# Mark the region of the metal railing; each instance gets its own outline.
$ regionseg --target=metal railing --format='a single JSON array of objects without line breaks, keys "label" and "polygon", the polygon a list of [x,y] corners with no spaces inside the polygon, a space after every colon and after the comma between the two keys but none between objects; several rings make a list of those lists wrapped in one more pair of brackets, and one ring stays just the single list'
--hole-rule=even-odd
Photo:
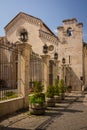
[{"label": "metal railing", "polygon": [[16,90],[17,86],[17,82],[18,66],[18,62],[17,64],[18,57],[18,53],[17,46],[14,46],[16,45],[12,43],[5,41],[7,42],[1,41],[0,42],[0,101],[11,98],[16,97],[17,93],[17,88]]},{"label": "metal railing", "polygon": [[18,97],[18,89],[6,88],[0,88],[0,101],[6,100],[9,99]]}]

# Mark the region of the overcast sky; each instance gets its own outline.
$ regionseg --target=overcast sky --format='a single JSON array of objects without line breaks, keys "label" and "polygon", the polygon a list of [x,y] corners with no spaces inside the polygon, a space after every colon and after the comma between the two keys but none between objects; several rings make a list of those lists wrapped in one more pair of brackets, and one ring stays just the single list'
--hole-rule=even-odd
[{"label": "overcast sky", "polygon": [[76,18],[78,21],[83,23],[83,38],[86,43],[87,41],[87,0],[0,0],[0,36],[1,36],[5,35],[4,28],[8,23],[9,22],[20,12],[24,12],[39,18],[55,33],[56,33],[55,31],[57,27],[62,25],[62,21],[66,19],[72,18]]}]

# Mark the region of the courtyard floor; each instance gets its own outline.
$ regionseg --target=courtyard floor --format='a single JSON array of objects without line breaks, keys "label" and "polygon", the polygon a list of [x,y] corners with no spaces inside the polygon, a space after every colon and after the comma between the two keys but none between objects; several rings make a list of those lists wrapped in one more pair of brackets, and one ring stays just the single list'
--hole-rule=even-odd
[{"label": "courtyard floor", "polygon": [[87,94],[82,95],[84,96],[78,95],[72,95],[66,96],[65,100],[62,101],[62,103],[59,103],[54,107],[47,108],[45,115],[41,116],[30,115],[29,112],[30,111],[20,111],[8,116],[4,117],[1,119],[0,120],[0,130],[87,130]]}]

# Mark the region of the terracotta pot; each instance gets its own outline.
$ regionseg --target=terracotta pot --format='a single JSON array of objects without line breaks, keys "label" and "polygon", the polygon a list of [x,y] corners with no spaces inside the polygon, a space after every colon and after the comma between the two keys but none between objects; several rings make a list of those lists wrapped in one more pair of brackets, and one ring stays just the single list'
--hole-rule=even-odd
[{"label": "terracotta pot", "polygon": [[60,95],[56,95],[54,96],[55,100],[55,103],[60,103],[61,101],[61,96]]},{"label": "terracotta pot", "polygon": [[61,100],[64,100],[65,98],[65,93],[61,93],[60,96],[61,96]]},{"label": "terracotta pot", "polygon": [[41,115],[45,113],[45,107],[46,109],[45,103],[31,103],[30,105],[29,103],[29,108],[30,114],[39,115]]},{"label": "terracotta pot", "polygon": [[55,105],[55,98],[50,98],[46,97],[46,106],[49,107],[54,107]]}]

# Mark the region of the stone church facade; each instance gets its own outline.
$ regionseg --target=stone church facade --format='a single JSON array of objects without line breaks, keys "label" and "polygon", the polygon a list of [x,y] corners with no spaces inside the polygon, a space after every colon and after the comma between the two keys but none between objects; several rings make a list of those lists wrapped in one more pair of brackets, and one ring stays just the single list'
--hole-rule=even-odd
[{"label": "stone church facade", "polygon": [[[4,39],[4,44],[8,43],[9,42],[17,45],[22,43],[26,44],[25,41],[24,41],[20,39],[20,35],[22,35],[21,39],[22,38],[24,37],[27,39],[27,43],[32,46],[32,53],[38,54],[38,56],[42,58],[43,56],[44,55],[50,56],[49,61],[50,61],[48,65],[49,73],[48,71],[49,79],[48,77],[49,83],[53,84],[55,79],[58,78],[59,80],[63,78],[65,80],[66,86],[72,86],[72,90],[81,91],[83,83],[86,87],[87,83],[87,67],[86,69],[87,63],[87,47],[86,43],[83,42],[83,36],[82,38],[83,33],[82,31],[83,25],[82,23],[78,23],[78,22],[75,18],[73,19],[68,19],[63,21],[63,26],[60,26],[56,29],[58,29],[58,36],[55,35],[47,26],[42,20],[27,14],[20,12],[16,17],[5,26],[5,37],[4,37],[0,39]],[[43,46],[46,45],[47,45],[48,49],[48,53],[44,54],[43,52]],[[56,53],[58,53],[58,58],[55,62],[54,55]],[[17,67],[15,64],[13,67],[14,72],[17,71]],[[16,75],[13,79],[15,78],[16,80],[17,76]],[[13,55],[13,57],[14,57],[16,58],[17,57]],[[2,61],[0,57],[1,63]],[[50,63],[52,63],[52,67],[51,65]],[[53,72],[50,73],[50,70],[51,71]],[[51,81],[52,79],[53,81],[52,83]],[[24,34],[25,31],[25,36]],[[0,72],[2,71],[1,69]]]}]

